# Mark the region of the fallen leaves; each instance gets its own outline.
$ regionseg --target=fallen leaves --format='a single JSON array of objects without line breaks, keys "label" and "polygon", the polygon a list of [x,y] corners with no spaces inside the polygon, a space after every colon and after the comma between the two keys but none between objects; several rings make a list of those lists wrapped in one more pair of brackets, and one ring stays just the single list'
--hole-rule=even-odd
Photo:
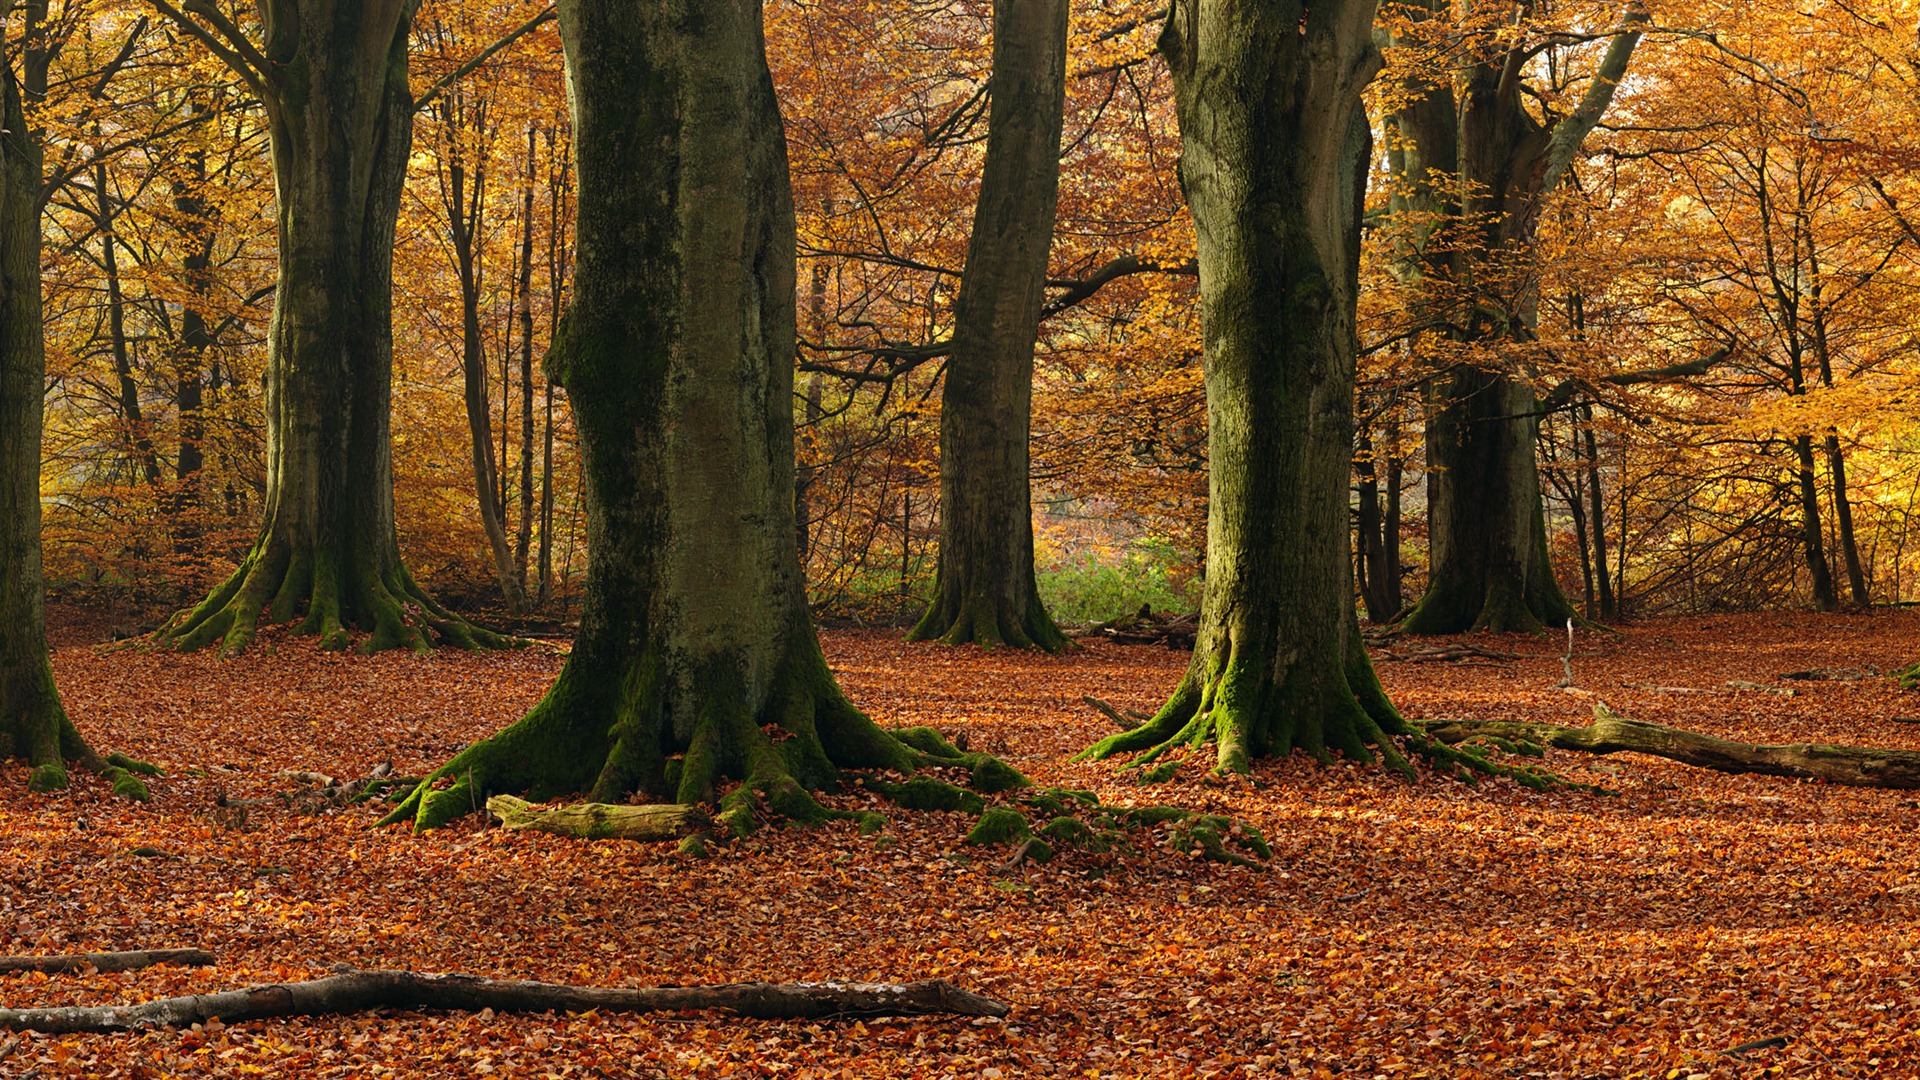
[{"label": "fallen leaves", "polygon": [[[1256,825],[1277,854],[1266,874],[1143,850],[1002,867],[1009,850],[965,848],[965,815],[891,811],[886,831],[767,829],[703,862],[674,856],[671,847],[503,832],[477,816],[427,836],[374,828],[364,805],[302,813],[275,800],[289,770],[359,778],[387,761],[412,774],[511,721],[538,699],[561,662],[553,653],[336,656],[276,634],[243,659],[67,647],[55,659],[69,705],[90,736],[167,767],[151,806],[126,805],[86,778],[67,796],[29,795],[17,768],[0,775],[0,953],[204,946],[221,956],[218,968],[0,978],[6,1006],[119,1003],[325,974],[333,963],[610,985],[943,978],[1017,1004],[1007,1022],[750,1023],[703,1016],[372,1014],[113,1036],[0,1040],[0,1076],[664,1076],[1153,1076],[1626,1077],[1882,1076],[1919,1053],[1920,803],[1895,793],[1713,774],[1639,756],[1604,762],[1549,750],[1548,767],[1620,793],[1530,792],[1505,782],[1405,784],[1378,769],[1296,760],[1260,766],[1252,783],[1207,784],[1193,767],[1169,783],[1141,787],[1110,765],[1068,764],[1067,755],[1111,729],[1081,695],[1151,712],[1178,677],[1184,653],[1098,643],[1064,658],[904,644],[887,632],[830,633],[825,645],[850,695],[887,725],[932,724],[1001,750],[1039,784],[1093,789],[1109,804],[1174,803]],[[1909,699],[1882,680],[1807,682],[1797,698],[1752,694],[1661,695],[1621,684],[1714,686],[1802,667],[1890,667],[1920,651],[1920,619],[1906,614],[1800,620],[1790,636],[1767,616],[1647,624],[1621,639],[1581,638],[1574,682],[1647,719],[1753,741],[1825,740],[1920,748]],[[1587,704],[1556,689],[1563,643],[1469,639],[1518,656],[1496,667],[1388,664],[1388,688],[1410,715],[1581,722]],[[226,829],[208,816],[217,791],[260,800],[246,829]]]}]

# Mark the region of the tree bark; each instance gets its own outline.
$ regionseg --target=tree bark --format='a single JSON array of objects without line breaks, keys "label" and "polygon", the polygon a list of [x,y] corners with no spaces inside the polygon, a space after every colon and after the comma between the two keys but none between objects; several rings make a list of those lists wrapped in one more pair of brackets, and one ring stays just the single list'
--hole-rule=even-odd
[{"label": "tree bark", "polygon": [[267,0],[262,6],[264,42],[255,45],[210,6],[194,5],[205,24],[157,0],[155,4],[216,52],[245,79],[266,107],[277,196],[278,276],[266,374],[267,489],[261,533],[235,573],[194,609],[177,614],[160,632],[161,639],[185,650],[217,643],[231,653],[248,645],[263,614],[272,622],[299,619],[298,632],[318,634],[326,648],[345,648],[351,627],[370,632],[362,651],[403,646],[425,651],[438,639],[464,646],[505,644],[445,611],[420,589],[401,560],[395,531],[390,438],[392,250],[411,137],[413,107],[407,83],[407,32],[417,0]]},{"label": "tree bark", "polygon": [[1920,789],[1920,751],[1814,744],[1746,744],[1620,716],[1598,702],[1594,706],[1595,723],[1585,728],[1514,721],[1437,721],[1421,725],[1431,737],[1451,744],[1477,737],[1491,737],[1604,755],[1622,752],[1644,753],[1718,771],[1816,779],[1841,785],[1897,789]]},{"label": "tree bark", "polygon": [[217,962],[215,956],[206,950],[189,948],[40,956],[0,956],[0,974],[28,972],[59,973],[80,973],[92,969],[98,972],[124,972],[160,965],[210,966]]},{"label": "tree bark", "polygon": [[567,665],[543,701],[517,724],[453,757],[387,818],[427,829],[474,810],[491,793],[530,790],[535,800],[580,791],[605,804],[639,793],[659,802],[707,803],[729,779],[744,781],[721,800],[720,822],[738,835],[751,829],[759,800],[787,819],[817,820],[830,815],[808,792],[832,785],[842,767],[913,770],[922,763],[977,764],[1007,786],[1026,782],[1004,766],[960,754],[929,731],[884,732],[844,699],[826,665],[807,609],[794,535],[792,382],[795,341],[795,225],[784,142],[756,0],[684,0],[640,6],[618,0],[562,0],[558,11],[576,134],[578,255],[572,301],[547,363],[574,403],[586,481],[589,562],[580,627]]},{"label": "tree bark", "polygon": [[[1534,275],[1526,272],[1540,199],[1565,179],[1582,144],[1608,107],[1650,16],[1638,2],[1625,3],[1618,29],[1586,92],[1574,110],[1547,129],[1526,108],[1521,69],[1528,42],[1493,49],[1467,63],[1456,110],[1450,88],[1432,87],[1417,111],[1403,110],[1400,121],[1425,167],[1441,169],[1456,183],[1452,204],[1475,235],[1471,244],[1444,245],[1449,253],[1428,258],[1427,270],[1443,274],[1476,302],[1452,319],[1464,341],[1530,341],[1539,317]],[[1548,552],[1536,446],[1539,404],[1532,385],[1521,373],[1460,364],[1433,382],[1435,413],[1427,429],[1430,534],[1432,538],[1428,591],[1401,624],[1409,632],[1536,631],[1575,615],[1554,574]],[[1438,0],[1427,0],[1430,18],[1445,10]]]},{"label": "tree bark", "polygon": [[1034,574],[1029,441],[1034,350],[1055,223],[1066,76],[1067,0],[995,0],[990,112],[985,162],[964,274],[956,302],[954,330],[942,397],[940,546],[934,600],[909,636],[913,640],[1019,646],[1057,652],[1069,644],[1040,601]]},{"label": "tree bark", "polygon": [[[112,780],[116,793],[144,800],[148,789],[121,766],[133,763],[117,758],[112,763],[96,755],[64,710],[52,672],[45,629],[41,549],[41,444],[45,379],[40,262],[39,191],[43,153],[36,132],[28,127],[14,64],[25,59],[28,71],[45,67],[17,54],[34,39],[31,30],[20,39],[0,35],[0,756],[23,759],[32,770],[28,787],[37,792],[67,787],[66,761],[77,761]],[[0,20],[11,7],[11,0],[0,0]]]},{"label": "tree bark", "polygon": [[1183,148],[1180,173],[1196,228],[1209,422],[1209,517],[1203,614],[1190,668],[1168,701],[1148,723],[1095,744],[1083,757],[1142,750],[1141,765],[1170,749],[1215,740],[1219,769],[1246,772],[1253,758],[1302,750],[1324,757],[1332,749],[1369,761],[1375,746],[1405,769],[1387,736],[1405,727],[1380,687],[1361,641],[1354,609],[1347,523],[1352,440],[1359,215],[1369,137],[1360,94],[1380,63],[1371,39],[1373,3],[1237,5],[1221,0],[1176,0],[1159,42],[1172,73]]},{"label": "tree bark", "polygon": [[306,982],[262,985],[239,990],[161,999],[137,1005],[0,1009],[0,1029],[57,1034],[127,1032],[156,1027],[183,1027],[216,1019],[228,1023],[287,1016],[337,1015],[379,1008],[511,1012],[643,1012],[717,1010],[752,1019],[811,1019],[848,1016],[908,1016],[945,1015],[1003,1017],[1010,1011],[1006,1005],[939,980],[900,984],[814,983],[740,983],[698,987],[606,988],[489,979],[468,975],[373,970],[346,972]]},{"label": "tree bark", "polygon": [[1796,485],[1800,502],[1802,550],[1809,572],[1815,605],[1822,611],[1836,611],[1839,605],[1825,548],[1816,475],[1816,466],[1810,435],[1797,435],[1792,442],[1796,468]]}]

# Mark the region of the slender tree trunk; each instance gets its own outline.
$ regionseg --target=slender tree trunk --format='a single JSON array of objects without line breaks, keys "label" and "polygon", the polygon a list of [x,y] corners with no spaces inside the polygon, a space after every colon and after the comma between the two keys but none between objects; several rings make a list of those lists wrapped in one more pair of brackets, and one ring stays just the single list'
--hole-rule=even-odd
[{"label": "slender tree trunk", "polygon": [[942,396],[940,542],[934,600],[909,637],[952,644],[1011,645],[1056,651],[1068,645],[1041,602],[1034,576],[1029,447],[1033,357],[1055,220],[1064,104],[1068,0],[994,0],[993,64],[987,149],[965,270],[956,303],[953,345]]},{"label": "slender tree trunk", "polygon": [[[266,107],[277,196],[276,230],[279,264],[266,374],[267,488],[260,535],[236,572],[196,608],[179,614],[160,632],[162,639],[187,649],[218,643],[229,653],[247,646],[262,615],[320,636],[324,648],[345,648],[351,627],[369,631],[363,651],[403,646],[426,651],[437,637],[464,646],[504,643],[445,611],[416,584],[401,559],[395,531],[390,432],[392,250],[410,146],[413,108],[407,81],[407,33],[416,0],[263,0],[264,41],[250,58],[231,40],[226,48]],[[179,15],[199,35],[218,38],[220,31]]]},{"label": "slender tree trunk", "polygon": [[[96,755],[65,712],[52,674],[44,622],[41,541],[40,457],[45,383],[41,282],[39,206],[42,158],[37,133],[28,128],[15,66],[36,41],[32,25],[21,39],[0,35],[0,757],[20,758],[33,769],[28,784],[35,792],[64,788],[69,782],[64,762],[77,760],[90,769],[111,774],[118,793],[144,799],[146,792],[140,782]],[[12,0],[0,0],[0,22],[6,19]],[[22,66],[45,73],[44,61]]]},{"label": "slender tree trunk", "polygon": [[1871,598],[1856,539],[1843,451],[1837,434],[1830,431],[1825,438],[1824,448],[1828,462],[1831,488],[1839,542],[1848,579],[1851,603],[1854,607],[1863,609],[1871,606]]},{"label": "slender tree trunk", "polygon": [[140,399],[140,388],[134,369],[125,323],[125,301],[118,265],[118,243],[114,228],[117,211],[108,191],[109,175],[104,162],[96,165],[93,176],[97,201],[96,218],[100,231],[101,263],[106,289],[108,345],[118,384],[118,399],[126,448],[145,483],[153,487],[161,482],[161,467]]},{"label": "slender tree trunk", "polygon": [[[548,331],[549,348],[557,340],[566,285],[566,268],[562,253],[566,247],[568,181],[571,175],[571,157],[554,152],[559,142],[554,132],[548,131],[546,140],[551,164],[550,211],[546,259],[550,308]],[[543,390],[544,415],[541,488],[541,529],[539,549],[539,599],[542,607],[551,599],[553,583],[553,533],[556,496],[553,481],[554,421],[554,383],[549,372]]]},{"label": "slender tree trunk", "polygon": [[1801,528],[1803,552],[1808,569],[1815,605],[1822,611],[1836,611],[1839,605],[1825,551],[1814,455],[1811,436],[1799,434],[1792,442],[1796,467],[1796,482],[1801,510]]},{"label": "slender tree trunk", "polygon": [[1406,729],[1379,686],[1360,639],[1353,605],[1347,522],[1352,439],[1359,217],[1369,131],[1359,95],[1379,63],[1370,36],[1374,6],[1371,2],[1315,3],[1309,16],[1292,4],[1244,5],[1221,0],[1175,0],[1159,44],[1173,77],[1182,141],[1181,177],[1195,223],[1206,353],[1210,472],[1205,595],[1192,663],[1166,705],[1146,725],[1096,744],[1088,756],[1145,749],[1142,763],[1170,749],[1214,739],[1220,769],[1245,771],[1255,756],[1335,750],[1366,760],[1374,746],[1404,767],[1386,736]]},{"label": "slender tree trunk", "polygon": [[535,430],[532,281],[534,187],[537,128],[529,125],[527,145],[527,172],[522,194],[521,235],[517,283],[520,344],[521,438],[519,469],[519,500],[520,516],[514,554],[515,577],[524,598],[535,509],[534,496],[534,446]]},{"label": "slender tree trunk", "polygon": [[620,802],[635,793],[682,803],[706,803],[729,777],[745,781],[722,801],[721,821],[738,833],[750,828],[759,798],[785,817],[816,820],[827,814],[810,795],[848,766],[911,770],[924,761],[964,764],[957,752],[922,733],[912,746],[876,726],[842,697],[823,658],[807,607],[794,539],[792,382],[795,341],[795,228],[787,160],[756,0],[676,0],[639,6],[623,0],[560,0],[559,24],[566,55],[579,181],[578,254],[574,296],[547,364],[568,391],[581,432],[588,512],[588,577],[579,632],[567,665],[541,704],[508,730],[460,753],[434,774],[452,785],[434,792],[431,777],[391,817],[425,829],[470,812],[494,793],[531,790],[535,799],[584,790],[596,802]]},{"label": "slender tree trunk", "polygon": [[[204,152],[196,148],[187,153],[187,174],[174,186],[173,205],[185,248],[180,273],[188,297],[182,302],[179,336],[174,348],[175,405],[178,417],[178,448],[175,464],[176,489],[172,505],[176,550],[185,553],[199,536],[199,524],[192,518],[202,505],[201,489],[206,431],[204,386],[207,356],[214,343],[207,318],[213,283],[211,272],[215,234],[214,214],[205,197],[207,178]],[[211,112],[210,103],[196,98],[193,107],[196,116]]]},{"label": "slender tree trunk", "polygon": [[1361,596],[1370,622],[1381,625],[1390,622],[1397,613],[1399,604],[1387,559],[1386,523],[1382,511],[1376,451],[1369,432],[1362,428],[1357,439],[1357,461],[1358,465],[1355,568],[1359,578]]},{"label": "slender tree trunk", "polygon": [[1611,580],[1606,535],[1604,500],[1593,411],[1590,404],[1581,407],[1586,453],[1586,466],[1591,508],[1590,516],[1600,618],[1610,620],[1619,618],[1617,595]]}]

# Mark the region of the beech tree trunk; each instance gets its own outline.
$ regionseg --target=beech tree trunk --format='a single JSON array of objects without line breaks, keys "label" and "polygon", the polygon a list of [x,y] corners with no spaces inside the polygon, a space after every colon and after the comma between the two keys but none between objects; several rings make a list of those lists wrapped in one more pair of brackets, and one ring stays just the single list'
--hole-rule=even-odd
[{"label": "beech tree trunk", "polygon": [[[637,792],[660,802],[708,803],[729,779],[745,781],[722,799],[721,823],[744,834],[762,797],[777,814],[804,821],[828,816],[808,792],[832,785],[842,767],[911,770],[926,762],[969,763],[930,732],[884,732],[843,698],[824,661],[806,604],[794,533],[792,384],[795,341],[795,227],[786,152],[756,0],[682,0],[637,6],[625,0],[563,0],[558,9],[574,123],[578,185],[578,254],[572,301],[547,362],[575,405],[586,481],[589,559],[580,626],[569,662],[543,701],[519,723],[453,757],[388,817],[426,829],[475,810],[492,793],[530,790],[534,799],[585,791],[594,802],[619,803]],[[1001,765],[1005,785],[1025,782]]]},{"label": "beech tree trunk", "polygon": [[966,264],[956,304],[952,355],[946,368],[941,417],[941,532],[934,600],[909,637],[952,644],[1011,645],[1057,652],[1068,644],[1039,599],[1034,573],[1029,444],[1033,357],[1055,221],[1065,81],[1068,0],[995,0],[991,96],[986,155]]},{"label": "beech tree trunk", "polygon": [[214,50],[247,81],[266,107],[277,196],[276,231],[279,265],[266,375],[267,489],[261,533],[235,573],[196,608],[178,614],[159,635],[183,650],[219,643],[229,652],[246,647],[264,611],[269,621],[299,620],[299,632],[318,634],[326,648],[344,648],[352,628],[371,632],[362,651],[402,646],[427,650],[437,639],[464,646],[505,643],[446,612],[420,589],[401,560],[394,524],[390,431],[392,250],[411,137],[413,107],[407,80],[408,29],[417,0],[265,0],[262,43],[256,45],[200,7],[204,24],[157,0],[156,5]]},{"label": "beech tree trunk", "polygon": [[[1438,168],[1455,183],[1432,201],[1456,213],[1477,233],[1472,244],[1447,244],[1424,262],[1423,273],[1444,276],[1476,301],[1450,320],[1465,341],[1530,341],[1539,316],[1535,276],[1526,270],[1540,199],[1565,179],[1583,142],[1607,110],[1650,16],[1643,6],[1630,0],[1592,81],[1574,111],[1545,128],[1528,112],[1521,69],[1527,60],[1525,40],[1490,48],[1466,61],[1456,105],[1452,86],[1430,85],[1421,101],[1397,114],[1396,122],[1417,150],[1408,156],[1424,173],[1403,178],[1403,187],[1432,188],[1423,171]],[[1412,633],[1537,630],[1575,615],[1557,581],[1549,558],[1537,461],[1538,399],[1523,372],[1458,365],[1435,379],[1432,389],[1435,412],[1427,427],[1430,566],[1428,590],[1401,625]],[[1448,9],[1443,0],[1427,0],[1419,6],[1430,20]]]},{"label": "beech tree trunk", "polygon": [[[40,525],[41,519],[40,467],[45,377],[40,264],[39,189],[43,156],[36,133],[28,127],[15,68],[22,40],[0,35],[0,757],[21,758],[32,770],[28,785],[36,792],[67,787],[66,761],[76,761],[112,779],[119,794],[145,799],[146,788],[119,766],[97,756],[65,712],[52,672],[44,623]],[[11,11],[11,0],[0,0],[0,21]]]},{"label": "beech tree trunk", "polygon": [[1141,750],[1143,763],[1172,748],[1216,740],[1219,769],[1245,772],[1253,758],[1302,750],[1324,757],[1331,749],[1367,761],[1374,746],[1404,767],[1386,736],[1406,729],[1380,688],[1359,636],[1348,555],[1348,497],[1352,442],[1359,214],[1370,133],[1359,95],[1380,62],[1371,40],[1372,2],[1236,4],[1223,0],[1176,0],[1159,42],[1174,81],[1182,141],[1181,178],[1196,226],[1209,416],[1209,519],[1203,612],[1191,665],[1169,700],[1148,723],[1095,744],[1083,757]]}]

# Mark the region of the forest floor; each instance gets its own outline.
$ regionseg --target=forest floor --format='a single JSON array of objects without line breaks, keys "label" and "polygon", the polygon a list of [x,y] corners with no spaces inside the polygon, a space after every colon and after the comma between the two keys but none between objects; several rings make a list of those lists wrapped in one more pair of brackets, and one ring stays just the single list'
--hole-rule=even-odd
[{"label": "forest floor", "polygon": [[[151,805],[117,802],[90,776],[62,795],[29,795],[21,767],[0,772],[0,954],[202,946],[220,955],[217,968],[0,978],[0,1004],[14,1007],[122,1002],[323,976],[334,963],[611,985],[942,977],[1015,1006],[1006,1021],[751,1022],[715,1015],[476,1015],[394,1012],[110,1036],[0,1036],[0,1077],[146,1077],[1271,1076],[1431,1077],[1911,1077],[1920,1074],[1920,795],[1725,774],[1635,756],[1601,759],[1549,750],[1548,767],[1617,794],[1398,778],[1373,767],[1265,762],[1250,783],[1210,781],[1195,767],[1168,783],[1138,787],[1112,764],[1069,764],[1068,755],[1112,729],[1081,695],[1151,711],[1179,677],[1186,653],[1097,643],[1061,658],[906,644],[891,632],[828,631],[824,644],[846,690],[885,725],[932,724],[1005,756],[1039,783],[1093,788],[1111,803],[1175,803],[1239,816],[1265,831],[1276,853],[1265,873],[1201,861],[1143,842],[1135,855],[1074,854],[1000,873],[1005,850],[966,848],[961,814],[893,812],[883,835],[860,837],[852,825],[764,830],[701,861],[667,846],[505,832],[474,816],[429,836],[372,827],[377,811],[358,807],[315,816],[265,806],[235,829],[215,797],[261,798],[290,788],[285,769],[357,778],[385,760],[416,774],[522,715],[559,670],[557,648],[486,654],[337,656],[272,631],[239,660],[69,643],[54,660],[69,708],[94,743],[164,765]],[[1781,682],[1795,668],[1896,666],[1920,654],[1920,612],[1848,616],[1758,614],[1637,623],[1624,636],[1582,635],[1573,660],[1576,685],[1629,716],[1750,740],[1920,746],[1920,700],[1885,681]],[[1595,698],[1557,690],[1564,639],[1478,640],[1519,660],[1379,665],[1388,689],[1410,716],[1585,721]],[[1795,690],[1795,696],[1725,687],[1729,679]]]}]

